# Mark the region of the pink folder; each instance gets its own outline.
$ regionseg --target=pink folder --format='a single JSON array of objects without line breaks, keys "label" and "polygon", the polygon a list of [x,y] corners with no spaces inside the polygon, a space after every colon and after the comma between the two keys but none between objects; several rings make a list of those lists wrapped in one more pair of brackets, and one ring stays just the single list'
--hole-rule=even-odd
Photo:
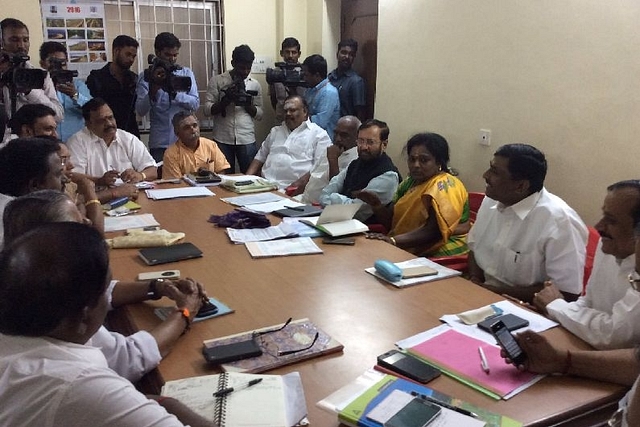
[{"label": "pink folder", "polygon": [[[507,364],[501,356],[499,347],[488,344],[482,341],[460,333],[451,329],[409,349],[413,353],[438,366],[444,370],[480,386],[504,398],[519,389],[523,389],[536,382],[541,376],[523,371],[518,371],[513,365]],[[482,347],[486,356],[490,369],[490,374],[485,373],[481,366],[478,347]]]}]

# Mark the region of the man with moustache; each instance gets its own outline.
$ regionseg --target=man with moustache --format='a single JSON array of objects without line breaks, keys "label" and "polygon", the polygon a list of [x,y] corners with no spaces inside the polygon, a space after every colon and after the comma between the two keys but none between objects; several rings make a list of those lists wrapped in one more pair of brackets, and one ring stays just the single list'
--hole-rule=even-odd
[{"label": "man with moustache", "polygon": [[603,214],[602,219],[594,226],[602,238],[594,262],[594,268],[587,284],[586,293],[575,302],[567,302],[554,283],[547,283],[545,287],[533,297],[533,303],[567,329],[593,346],[599,349],[613,349],[637,346],[640,341],[640,266],[636,265],[634,230],[640,225],[640,180],[619,181],[608,187],[602,208]]},{"label": "man with moustache", "polygon": [[118,129],[112,110],[102,98],[93,98],[82,107],[83,115],[86,125],[83,129],[72,136],[67,142],[75,167],[73,171],[87,175],[99,187],[107,188],[97,193],[100,201],[107,201],[119,197],[137,197],[137,190],[134,184],[140,181],[151,181],[156,179],[157,173],[155,162],[140,139],[122,129]]},{"label": "man with moustache", "polygon": [[193,112],[178,112],[171,120],[178,140],[165,151],[163,162],[163,177],[167,179],[180,178],[186,174],[193,174],[202,169],[217,173],[225,172],[230,166],[226,158],[215,142],[200,135],[199,121]]},{"label": "man with moustache", "polygon": [[91,71],[86,82],[92,96],[104,99],[113,112],[118,127],[130,133],[139,138],[140,136],[135,110],[137,74],[130,69],[136,59],[139,43],[131,37],[126,35],[119,35],[112,42],[112,61],[100,69]]},{"label": "man with moustache", "polygon": [[320,204],[324,206],[334,204],[351,204],[355,203],[362,204],[355,217],[362,221],[369,220],[373,214],[372,208],[357,197],[361,191],[367,191],[376,194],[383,205],[391,202],[400,180],[398,170],[385,152],[388,143],[389,129],[386,123],[380,120],[372,119],[359,126],[357,144],[358,158],[350,163],[348,167],[332,178],[328,185],[323,189],[319,198]]},{"label": "man with moustache", "polygon": [[582,291],[588,229],[576,212],[561,199],[547,191],[544,186],[547,169],[547,163],[544,154],[534,147],[526,144],[509,144],[501,147],[495,152],[489,168],[483,176],[486,182],[486,196],[478,212],[476,220],[468,236],[470,281],[500,294],[507,294],[530,303],[534,294],[542,289],[545,281],[551,280],[568,299],[575,300]]},{"label": "man with moustache", "polygon": [[[29,55],[30,37],[28,28],[22,21],[12,18],[5,18],[0,23],[0,27],[2,35],[2,51],[12,55]],[[33,89],[25,93],[18,93],[16,100],[15,111],[24,105],[31,104],[43,104],[53,109],[55,113],[55,118],[57,122],[63,121],[64,113],[63,108],[58,100],[53,82],[48,73],[45,78],[43,87],[40,89]],[[10,94],[9,86],[2,86],[2,95],[6,114],[10,118],[12,113],[11,109]],[[8,55],[0,55],[0,75],[12,69]],[[34,69],[33,65],[28,61],[22,65],[27,69]]]},{"label": "man with moustache", "polygon": [[338,89],[340,101],[340,116],[355,115],[361,120],[365,120],[366,110],[366,96],[364,80],[353,70],[352,66],[358,50],[358,42],[352,39],[347,39],[339,42],[336,56],[338,61],[338,67],[329,74],[328,79],[331,84]]},{"label": "man with moustache", "polygon": [[303,194],[301,198],[301,202],[310,204],[319,202],[319,197],[324,187],[328,185],[329,181],[341,171],[347,168],[350,163],[358,157],[356,140],[361,122],[356,116],[343,116],[338,121],[334,133],[333,144],[327,147],[326,154],[310,173],[310,177]]},{"label": "man with moustache", "polygon": [[310,173],[314,166],[319,163],[327,148],[331,143],[328,134],[321,128],[309,120],[308,107],[302,96],[292,95],[285,102],[285,120],[283,124],[273,127],[247,170],[248,175],[261,175],[271,181],[277,182],[280,188],[295,187],[296,191],[289,195],[302,194],[309,179]]}]

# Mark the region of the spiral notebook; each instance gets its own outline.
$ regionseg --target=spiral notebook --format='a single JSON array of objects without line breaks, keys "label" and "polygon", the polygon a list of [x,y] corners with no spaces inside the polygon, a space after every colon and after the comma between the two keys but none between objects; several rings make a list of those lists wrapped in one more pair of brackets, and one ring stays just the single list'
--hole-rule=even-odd
[{"label": "spiral notebook", "polygon": [[[195,377],[165,382],[161,395],[175,398],[206,419],[213,420],[215,425],[222,427],[293,427],[306,417],[307,411],[301,379],[298,371],[283,375],[261,375],[237,373],[226,373]],[[221,397],[214,397],[213,392],[230,388],[235,389]],[[249,380],[261,379],[260,383],[247,387]]]}]

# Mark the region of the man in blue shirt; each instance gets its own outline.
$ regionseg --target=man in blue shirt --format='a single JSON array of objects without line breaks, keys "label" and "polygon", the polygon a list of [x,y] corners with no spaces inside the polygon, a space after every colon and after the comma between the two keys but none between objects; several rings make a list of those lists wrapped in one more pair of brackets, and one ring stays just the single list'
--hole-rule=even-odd
[{"label": "man in blue shirt", "polygon": [[366,101],[364,80],[352,69],[352,66],[358,50],[358,42],[352,39],[341,40],[338,46],[337,57],[338,65],[336,69],[329,73],[328,78],[332,85],[338,89],[340,101],[340,116],[353,115],[357,117],[364,122],[366,113]]},{"label": "man in blue shirt", "polygon": [[82,80],[75,78],[71,81],[65,79],[61,80],[57,77],[56,70],[67,70],[67,65],[68,55],[65,46],[58,42],[50,41],[42,44],[40,48],[40,64],[42,68],[49,71],[55,85],[57,97],[64,110],[64,120],[59,123],[57,127],[57,132],[59,137],[62,141],[66,141],[69,137],[83,128],[84,124],[81,107],[91,99],[92,97],[86,84]]},{"label": "man in blue shirt", "polygon": [[309,117],[311,121],[327,131],[329,136],[333,137],[335,127],[340,116],[340,103],[338,91],[334,86],[330,84],[327,78],[327,61],[320,55],[315,54],[306,58],[303,63],[303,70],[304,78],[309,87],[304,97],[309,106]]},{"label": "man in blue shirt", "polygon": [[[141,117],[150,112],[150,124],[149,147],[152,157],[158,162],[163,161],[164,150],[176,140],[172,122],[173,116],[180,111],[194,111],[199,107],[200,103],[195,77],[190,68],[183,67],[172,72],[174,76],[187,77],[191,78],[191,89],[187,92],[178,92],[171,94],[163,89],[163,82],[170,78],[162,67],[155,67],[152,73],[141,73],[138,79],[136,91],[137,96],[136,105],[136,111]],[[176,65],[181,44],[178,38],[171,33],[164,32],[157,35],[154,42],[155,55],[161,59],[172,65]],[[148,77],[151,82],[147,81],[145,74],[154,74]]]}]

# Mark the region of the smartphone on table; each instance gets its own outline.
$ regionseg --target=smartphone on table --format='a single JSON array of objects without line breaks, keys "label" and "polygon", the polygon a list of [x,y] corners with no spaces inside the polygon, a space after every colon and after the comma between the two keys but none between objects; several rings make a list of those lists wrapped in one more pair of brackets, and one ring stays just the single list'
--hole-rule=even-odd
[{"label": "smartphone on table", "polygon": [[378,365],[411,379],[422,383],[426,383],[438,377],[442,373],[438,369],[415,357],[397,350],[392,350],[378,356],[377,361]]}]

